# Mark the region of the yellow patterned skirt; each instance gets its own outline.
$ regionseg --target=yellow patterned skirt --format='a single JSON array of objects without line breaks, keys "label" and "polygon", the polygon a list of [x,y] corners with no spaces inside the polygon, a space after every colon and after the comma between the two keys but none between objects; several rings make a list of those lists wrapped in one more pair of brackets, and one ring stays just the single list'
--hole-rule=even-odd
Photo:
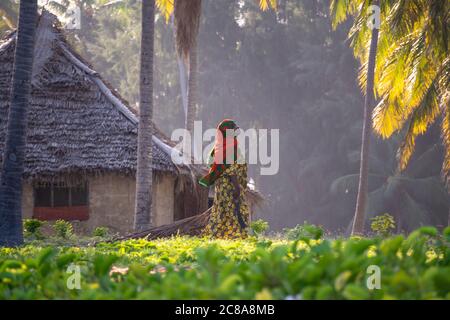
[{"label": "yellow patterned skirt", "polygon": [[[216,238],[230,239],[241,238],[246,238],[248,235],[249,213],[249,208],[244,196],[247,185],[247,164],[233,164],[223,172],[223,174],[215,181],[215,192],[213,205],[209,221],[204,231],[204,235]],[[230,179],[232,175],[236,176],[239,183],[241,192],[240,193],[239,202],[240,212],[248,228],[242,229],[235,212],[235,203],[233,200],[233,189],[234,187]]]}]

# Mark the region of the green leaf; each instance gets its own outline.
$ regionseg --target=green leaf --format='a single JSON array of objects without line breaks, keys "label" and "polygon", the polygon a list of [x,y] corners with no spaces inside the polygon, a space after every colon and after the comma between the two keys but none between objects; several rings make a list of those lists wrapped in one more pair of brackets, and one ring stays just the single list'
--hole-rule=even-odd
[{"label": "green leaf", "polygon": [[345,288],[342,294],[346,299],[353,300],[364,300],[369,298],[369,293],[368,289],[359,285],[354,284],[350,284],[345,287]]},{"label": "green leaf", "polygon": [[241,277],[240,276],[236,274],[232,274],[224,279],[220,285],[218,289],[221,292],[225,292],[225,293],[233,290],[234,287],[241,281]]},{"label": "green leaf", "polygon": [[446,239],[446,240],[450,242],[450,226],[448,227],[447,227],[443,230],[443,234]]},{"label": "green leaf", "polygon": [[438,233],[437,229],[434,227],[429,226],[425,226],[420,228],[419,227],[418,231],[420,234],[425,235],[432,237],[436,237]]},{"label": "green leaf", "polygon": [[344,271],[337,276],[334,284],[335,288],[337,291],[341,291],[345,286],[350,278],[351,278],[352,274],[350,271]]},{"label": "green leaf", "polygon": [[57,250],[49,247],[42,250],[37,259],[38,265],[39,266],[41,266],[48,263],[51,259],[52,258],[57,254]]},{"label": "green leaf", "polygon": [[94,259],[94,271],[97,276],[101,277],[107,275],[113,263],[118,260],[118,257],[114,255],[96,255]]},{"label": "green leaf", "polygon": [[334,291],[332,286],[328,285],[322,285],[324,286],[320,286],[318,290],[317,289],[316,298],[318,300],[327,300],[332,299],[334,295]]},{"label": "green leaf", "polygon": [[64,267],[75,260],[76,259],[76,255],[73,253],[70,253],[66,254],[59,256],[56,263],[59,269]]},{"label": "green leaf", "polygon": [[404,240],[404,238],[402,235],[398,235],[393,238],[390,238],[383,241],[380,246],[380,249],[383,254],[387,256],[390,255],[395,255],[400,248]]}]

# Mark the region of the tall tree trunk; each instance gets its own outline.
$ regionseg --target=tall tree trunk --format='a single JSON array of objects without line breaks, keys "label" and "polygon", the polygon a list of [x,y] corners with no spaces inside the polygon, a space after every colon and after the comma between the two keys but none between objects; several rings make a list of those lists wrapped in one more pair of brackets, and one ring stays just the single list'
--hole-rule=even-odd
[{"label": "tall tree trunk", "polygon": [[22,217],[21,207],[22,197],[22,181],[24,166],[24,160],[26,141],[27,119],[27,110],[29,106],[31,91],[31,82],[33,66],[33,57],[37,18],[37,0],[22,0],[20,3],[19,20],[12,81],[12,85],[6,137],[0,181],[0,246],[15,246],[23,243]]},{"label": "tall tree trunk", "polygon": [[152,144],[152,135],[153,125],[152,121],[153,113],[153,70],[154,36],[155,0],[142,0],[142,17],[140,69],[140,106],[138,132],[137,169],[136,174],[136,192],[134,229],[138,232],[149,228],[152,224]]},{"label": "tall tree trunk", "polygon": [[194,40],[194,43],[190,50],[189,55],[189,68],[188,91],[188,104],[187,113],[185,121],[185,128],[192,134],[194,125],[194,121],[196,117],[196,111],[198,96],[198,86],[197,57],[197,40]]},{"label": "tall tree trunk", "polygon": [[[192,137],[194,125],[194,121],[196,117],[197,93],[197,40],[199,29],[201,13],[201,0],[178,0],[174,2],[174,20],[176,28],[176,39],[178,55],[184,58],[189,57],[188,96],[187,108],[185,116],[185,136],[183,140],[183,152],[187,159],[191,159],[192,154],[196,155],[196,149],[195,140],[192,147]],[[194,153],[191,152],[194,148]]]},{"label": "tall tree trunk", "polygon": [[[186,121],[187,113],[187,104],[188,106],[187,97],[187,80],[188,76],[186,70],[186,65],[184,59],[178,53],[177,57],[177,61],[179,74],[179,79],[181,96],[182,106],[184,113],[185,117],[185,121]],[[175,48],[176,46],[176,29],[173,16],[172,14],[171,22],[173,30],[174,40],[175,38]]]},{"label": "tall tree trunk", "polygon": [[372,125],[372,113],[374,101],[374,77],[378,38],[378,30],[375,26],[372,31],[368,62],[367,77],[366,92],[364,106],[364,113],[362,139],[360,165],[360,171],[358,191],[355,213],[353,222],[352,235],[362,235],[364,231],[365,215],[368,192],[369,155],[369,148]]},{"label": "tall tree trunk", "polygon": [[191,159],[197,155],[197,149],[199,146],[197,145],[193,135],[194,127],[194,120],[196,119],[197,97],[198,90],[197,55],[197,40],[194,40],[193,46],[190,49],[189,54],[188,95],[188,99],[186,116],[185,121],[185,128],[190,135],[191,139],[186,141],[191,141],[191,145],[185,145],[184,150],[187,151],[186,156]]}]

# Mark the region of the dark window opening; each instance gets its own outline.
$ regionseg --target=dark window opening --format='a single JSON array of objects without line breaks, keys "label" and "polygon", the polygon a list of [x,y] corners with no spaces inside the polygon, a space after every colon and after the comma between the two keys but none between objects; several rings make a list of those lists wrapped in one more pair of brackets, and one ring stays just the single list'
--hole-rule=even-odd
[{"label": "dark window opening", "polygon": [[88,205],[88,192],[87,183],[69,187],[64,184],[58,183],[60,184],[43,184],[36,186],[34,191],[35,195],[35,207],[61,207],[80,206],[84,206]]},{"label": "dark window opening", "polygon": [[34,187],[34,210],[33,216],[38,219],[49,220],[63,219],[68,220],[86,220],[89,218],[88,209],[88,186],[86,182],[78,185],[71,185],[69,186],[63,183],[56,183],[52,184],[39,184]]},{"label": "dark window opening", "polygon": [[79,187],[75,187],[71,189],[71,204],[74,206],[88,205],[88,197],[87,188]]},{"label": "dark window opening", "polygon": [[35,206],[40,207],[50,207],[52,206],[51,197],[51,188],[37,187],[39,188],[35,188],[35,198],[34,196],[35,202]]},{"label": "dark window opening", "polygon": [[70,199],[70,194],[71,188],[67,187],[58,186],[54,186],[53,189],[53,203],[52,207],[59,207],[72,206]]}]

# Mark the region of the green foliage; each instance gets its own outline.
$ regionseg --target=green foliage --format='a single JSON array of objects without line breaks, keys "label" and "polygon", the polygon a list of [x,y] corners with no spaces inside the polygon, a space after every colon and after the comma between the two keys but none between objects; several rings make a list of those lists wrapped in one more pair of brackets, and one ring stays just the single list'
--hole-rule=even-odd
[{"label": "green foliage", "polygon": [[268,222],[261,219],[257,219],[259,220],[252,221],[250,224],[250,228],[255,235],[257,236],[264,235],[269,228],[269,224]]},{"label": "green foliage", "polygon": [[[443,173],[447,175],[450,170],[450,123],[448,113],[449,98],[448,91],[450,72],[449,45],[448,47],[450,1],[380,1],[380,28],[375,69],[374,94],[379,97],[379,103],[373,110],[373,128],[382,138],[388,138],[404,129],[403,140],[398,150],[398,169],[401,171],[406,169],[415,149],[417,137],[425,133],[432,125],[438,117],[442,115],[441,130],[443,143],[446,149],[442,169]],[[332,0],[330,9],[334,26],[345,21],[348,16],[354,16],[353,25],[349,33],[355,56],[359,58],[361,65],[359,80],[362,87],[366,87],[368,59],[367,51],[371,40],[371,31],[366,22],[371,13],[367,10],[370,2],[359,0],[352,1],[340,0]]]},{"label": "green foliage", "polygon": [[390,235],[391,231],[395,230],[395,223],[394,219],[390,214],[386,213],[385,214],[377,216],[373,218],[371,218],[371,230],[377,234],[383,236],[381,237],[386,237]]},{"label": "green foliage", "polygon": [[[305,240],[264,242],[264,246],[254,239],[242,240],[215,240],[193,237],[177,237],[152,241],[138,240],[99,244],[95,247],[41,247],[37,245],[0,249],[0,299],[229,299],[293,299],[386,299],[450,299],[450,230],[446,230],[440,235],[435,228],[425,227],[412,232],[407,238],[400,236],[370,239],[357,239],[317,240],[320,232],[311,230]],[[367,268],[372,265],[379,265],[381,273],[381,289],[369,290],[366,285],[368,275]],[[70,275],[68,267],[73,264],[79,266],[81,273],[81,290],[69,290],[65,283]]]},{"label": "green foliage", "polygon": [[110,232],[108,228],[106,227],[97,227],[93,230],[92,235],[92,236],[97,237],[101,237],[103,238],[108,236]]},{"label": "green foliage", "polygon": [[292,240],[307,240],[311,238],[312,239],[316,240],[320,239],[323,235],[324,231],[321,227],[310,224],[309,224],[305,221],[303,225],[298,225],[293,228],[288,228],[284,229],[287,239]]},{"label": "green foliage", "polygon": [[[435,143],[438,138],[436,131],[436,137],[430,134],[417,145],[417,153],[410,163],[408,169],[400,173],[396,171],[397,161],[395,154],[395,149],[401,140],[396,138],[383,142],[376,139],[372,145],[370,157],[371,167],[371,174],[369,174],[369,190],[367,208],[367,228],[371,227],[369,219],[383,213],[388,212],[396,217],[396,224],[401,226],[402,231],[410,232],[422,225],[442,225],[447,222],[449,209],[448,194],[445,185],[442,181],[439,168],[442,155],[440,147]],[[359,151],[356,150],[348,155],[350,163],[354,166],[355,173],[337,178],[332,182],[330,190],[336,197],[335,205],[350,201],[354,206],[354,199],[358,189],[359,173],[357,173],[359,162]]]},{"label": "green foliage", "polygon": [[23,224],[25,235],[25,236],[30,237],[36,239],[42,239],[43,237],[42,233],[41,232],[41,228],[44,224],[44,222],[40,220],[34,219],[24,219]]},{"label": "green foliage", "polygon": [[67,221],[63,220],[58,220],[54,223],[53,227],[57,236],[63,239],[68,239],[72,237],[73,235],[73,227],[71,223]]}]

